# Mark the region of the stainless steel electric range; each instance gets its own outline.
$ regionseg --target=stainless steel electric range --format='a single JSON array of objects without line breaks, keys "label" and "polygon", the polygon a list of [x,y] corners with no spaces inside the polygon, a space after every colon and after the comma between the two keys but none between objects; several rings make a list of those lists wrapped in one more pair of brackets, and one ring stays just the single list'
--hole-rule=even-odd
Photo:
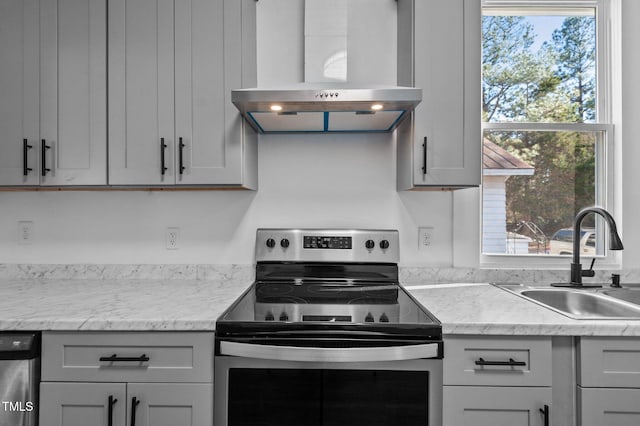
[{"label": "stainless steel electric range", "polygon": [[279,425],[339,426],[356,424],[421,426],[442,424],[442,365],[443,349],[441,323],[406,292],[398,280],[399,239],[397,230],[258,229],[256,241],[256,280],[234,304],[221,315],[216,324],[215,351],[215,401],[214,414],[216,426]]}]

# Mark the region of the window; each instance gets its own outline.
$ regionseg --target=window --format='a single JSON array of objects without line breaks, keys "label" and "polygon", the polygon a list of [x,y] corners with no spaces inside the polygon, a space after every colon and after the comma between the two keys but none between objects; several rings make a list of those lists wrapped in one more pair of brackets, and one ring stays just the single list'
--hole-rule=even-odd
[{"label": "window", "polygon": [[[539,256],[543,257],[571,255],[573,247],[571,228],[575,214],[584,207],[598,205],[607,208],[612,196],[611,179],[608,173],[613,141],[608,100],[607,39],[605,29],[606,1],[499,1],[485,0],[483,4],[482,77],[483,159],[482,212],[482,252],[485,258],[498,255]],[[581,253],[602,256],[606,255],[604,229],[599,219],[590,216],[584,222],[580,245],[590,250]]]}]

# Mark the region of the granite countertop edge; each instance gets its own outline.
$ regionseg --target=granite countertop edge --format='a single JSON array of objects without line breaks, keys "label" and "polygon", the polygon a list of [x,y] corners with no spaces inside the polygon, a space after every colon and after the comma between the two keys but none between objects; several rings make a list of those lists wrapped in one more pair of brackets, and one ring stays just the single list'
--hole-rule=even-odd
[{"label": "granite countertop edge", "polygon": [[[250,280],[52,280],[0,280],[0,330],[85,331],[214,331],[216,319],[250,286]],[[443,325],[443,334],[486,335],[574,336],[640,336],[640,320],[574,320],[486,283],[464,283],[430,284],[406,285],[411,295],[437,317]]]}]

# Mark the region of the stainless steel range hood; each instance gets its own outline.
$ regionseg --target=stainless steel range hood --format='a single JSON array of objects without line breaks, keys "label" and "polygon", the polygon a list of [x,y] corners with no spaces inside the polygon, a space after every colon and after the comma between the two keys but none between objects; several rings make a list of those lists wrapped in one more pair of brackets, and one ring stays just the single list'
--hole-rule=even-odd
[{"label": "stainless steel range hood", "polygon": [[258,88],[232,90],[232,101],[248,122],[260,133],[292,133],[369,132],[389,132],[394,130],[422,100],[422,90],[418,88],[390,86],[355,88],[340,84],[317,86],[303,84],[292,87],[264,89]]}]

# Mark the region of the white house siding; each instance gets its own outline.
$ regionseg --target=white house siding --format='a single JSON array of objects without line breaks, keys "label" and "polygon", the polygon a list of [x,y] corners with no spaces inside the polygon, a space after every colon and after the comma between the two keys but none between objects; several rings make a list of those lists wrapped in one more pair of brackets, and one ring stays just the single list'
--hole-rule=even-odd
[{"label": "white house siding", "polygon": [[506,244],[507,237],[506,222],[506,203],[505,182],[509,176],[488,176],[484,175],[482,190],[483,192],[483,234],[482,249],[484,253],[506,253],[507,249]]}]

